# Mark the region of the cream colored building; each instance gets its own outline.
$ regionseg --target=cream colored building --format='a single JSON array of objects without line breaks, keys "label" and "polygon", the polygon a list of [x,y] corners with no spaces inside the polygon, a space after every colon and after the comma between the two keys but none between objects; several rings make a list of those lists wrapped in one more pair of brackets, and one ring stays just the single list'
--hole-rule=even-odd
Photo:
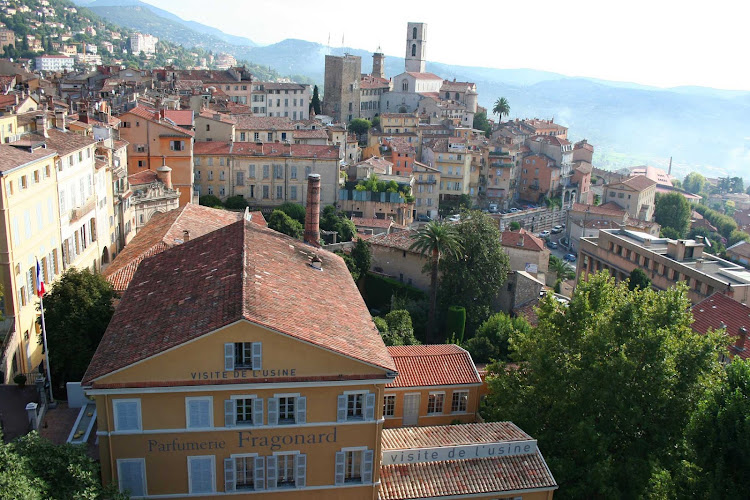
[{"label": "cream colored building", "polygon": [[413,194],[415,198],[415,207],[416,215],[426,215],[431,218],[437,218],[440,196],[439,187],[441,183],[441,174],[438,169],[415,161],[413,165],[413,174],[415,181],[412,195]]},{"label": "cream colored building", "polygon": [[651,221],[654,213],[656,189],[657,183],[644,175],[640,175],[627,178],[619,182],[608,184],[604,186],[604,196],[601,203],[606,203],[613,202],[628,212],[630,217],[647,221]]},{"label": "cream colored building", "polygon": [[428,145],[423,145],[422,162],[435,168],[440,172],[440,199],[445,200],[465,194],[469,196],[470,192],[472,155],[466,150],[465,143],[461,143],[457,138],[449,138],[437,139]]}]

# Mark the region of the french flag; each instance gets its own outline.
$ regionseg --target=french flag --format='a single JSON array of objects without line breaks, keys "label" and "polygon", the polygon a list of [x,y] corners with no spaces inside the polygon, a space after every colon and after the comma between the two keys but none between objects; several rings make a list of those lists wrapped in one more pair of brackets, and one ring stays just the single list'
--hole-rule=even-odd
[{"label": "french flag", "polygon": [[45,293],[45,289],[43,277],[41,267],[39,262],[37,258],[36,263],[36,292],[37,296],[41,297]]}]

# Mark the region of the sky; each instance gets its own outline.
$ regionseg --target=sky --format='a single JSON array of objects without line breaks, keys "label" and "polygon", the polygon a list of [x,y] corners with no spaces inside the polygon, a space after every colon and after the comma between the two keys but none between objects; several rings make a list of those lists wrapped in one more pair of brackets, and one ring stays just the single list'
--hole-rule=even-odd
[{"label": "sky", "polygon": [[380,0],[376,2],[281,0],[262,2],[254,0],[145,0],[183,18],[216,27],[227,33],[244,36],[262,45],[273,44],[289,37],[327,44],[329,40],[332,47],[344,46],[373,51],[380,46],[386,55],[405,56],[406,22],[427,22],[427,60],[442,63],[500,68],[529,68],[555,72],[570,76],[581,76],[667,87],[690,85],[750,91],[750,65],[747,61],[747,21],[750,17],[750,0],[715,0],[708,2],[693,0],[631,0],[619,2],[604,0],[537,0],[533,2],[476,0],[472,2],[405,0]]}]

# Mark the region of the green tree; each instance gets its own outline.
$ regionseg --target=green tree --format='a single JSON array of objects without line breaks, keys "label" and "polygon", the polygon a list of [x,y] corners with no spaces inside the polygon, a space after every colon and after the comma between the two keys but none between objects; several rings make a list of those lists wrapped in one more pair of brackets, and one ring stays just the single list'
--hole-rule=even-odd
[{"label": "green tree", "polygon": [[692,211],[688,202],[682,194],[673,192],[657,196],[654,216],[656,221],[664,228],[668,227],[674,229],[682,238],[686,234],[690,223],[690,218]]},{"label": "green tree", "polygon": [[430,344],[430,337],[435,333],[436,325],[437,305],[439,274],[439,267],[442,257],[453,256],[457,259],[462,255],[462,247],[455,226],[450,224],[438,221],[431,221],[419,229],[413,236],[413,241],[409,249],[415,250],[428,257],[430,263],[425,266],[430,272],[430,303],[427,326],[425,332],[425,342]]},{"label": "green tree", "polygon": [[747,498],[746,472],[750,469],[750,360],[742,360],[738,356],[726,369],[726,379],[713,390],[699,405],[688,428],[687,435],[694,462],[699,466],[702,486],[701,491],[705,492],[705,498],[722,499],[736,499]]},{"label": "green tree", "polygon": [[372,259],[372,254],[370,244],[366,241],[358,237],[351,251],[351,256],[357,269],[362,277],[370,270]]},{"label": "green tree", "polygon": [[492,112],[498,115],[498,123],[502,122],[502,115],[509,115],[510,111],[510,107],[508,102],[506,98],[502,97],[497,99],[494,105]]},{"label": "green tree", "polygon": [[304,226],[305,220],[306,211],[304,206],[300,204],[291,202],[285,202],[278,207],[278,210],[280,210]]},{"label": "green tree", "polygon": [[490,366],[489,393],[482,411],[487,420],[510,420],[536,438],[560,487],[559,494],[571,498],[638,498],[644,493],[653,474],[662,467],[668,470],[674,466],[676,445],[681,440],[693,410],[707,388],[715,383],[720,366],[718,356],[726,342],[721,333],[699,334],[691,328],[692,316],[685,285],[660,292],[649,289],[629,291],[625,282],[618,283],[606,273],[599,273],[579,283],[569,305],[561,305],[549,295],[542,300],[538,312],[538,326],[527,332],[511,332],[510,344],[519,367],[510,371],[503,363]]},{"label": "green tree", "polygon": [[478,211],[467,211],[462,213],[461,221],[455,225],[463,252],[458,254],[450,253],[440,264],[441,277],[440,286],[440,302],[443,309],[451,305],[466,307],[467,319],[467,333],[470,337],[479,325],[493,313],[492,305],[510,269],[508,256],[503,249],[500,240],[500,235],[495,219]]},{"label": "green tree", "polygon": [[456,343],[460,345],[464,341],[466,318],[466,311],[464,307],[458,306],[449,306],[446,315],[446,338],[452,338],[456,340]]},{"label": "green tree", "polygon": [[685,190],[694,194],[698,194],[704,191],[707,182],[705,177],[699,173],[695,172],[690,172],[684,179],[683,183],[683,187]]},{"label": "green tree", "polygon": [[376,115],[371,122],[373,128],[379,128],[380,126],[380,116],[378,116]]},{"label": "green tree", "polygon": [[204,195],[199,197],[199,204],[203,206],[214,207],[218,207],[223,208],[223,203],[217,196],[213,195]]},{"label": "green tree", "polygon": [[385,321],[388,328],[388,332],[383,341],[388,345],[394,346],[401,345],[415,345],[419,343],[414,334],[411,317],[408,311],[404,310],[393,310],[385,315]]},{"label": "green tree", "polygon": [[53,382],[58,385],[81,380],[102,337],[114,312],[113,301],[116,296],[113,286],[99,274],[86,269],[80,270],[71,267],[53,284],[50,291],[44,297],[45,318],[51,374]]},{"label": "green tree", "polygon": [[0,439],[0,492],[6,492],[2,497],[26,500],[59,499],[80,499],[89,500],[100,499],[125,500],[127,495],[118,493],[114,487],[102,488],[98,463],[88,456],[85,447],[70,444],[56,445],[44,438],[35,431],[11,443],[3,444]]},{"label": "green tree", "polygon": [[317,84],[313,88],[313,93],[311,101],[310,106],[313,112],[317,115],[321,114],[321,103],[319,95],[319,90]]},{"label": "green tree", "polygon": [[660,231],[660,236],[664,238],[675,239],[680,239],[683,237],[682,236],[678,231],[673,228],[669,227],[663,227]]},{"label": "green tree", "polygon": [[298,239],[301,239],[303,232],[303,226],[296,220],[292,218],[283,211],[276,209],[271,214],[268,220],[268,227],[279,232]]},{"label": "green tree", "polygon": [[520,222],[514,221],[510,223],[509,227],[510,231],[519,231],[521,228]]},{"label": "green tree", "polygon": [[327,231],[336,231],[338,234],[338,241],[343,242],[351,241],[356,233],[356,227],[352,221],[342,212],[338,211],[335,206],[331,205],[325,207],[321,214],[319,224],[321,229]]},{"label": "green tree", "polygon": [[243,210],[248,207],[248,204],[244,197],[240,195],[236,195],[228,198],[224,204],[227,209],[234,210]]},{"label": "green tree", "polygon": [[470,353],[475,363],[485,363],[497,361],[508,361],[510,352],[509,341],[512,332],[527,332],[531,331],[531,326],[525,318],[521,317],[512,318],[506,314],[501,312],[492,315],[479,326],[474,337],[465,342],[465,347]]},{"label": "green tree", "polygon": [[370,121],[365,119],[357,118],[349,122],[348,130],[356,134],[359,140],[361,141],[361,136],[365,134],[370,129],[372,125]]},{"label": "green tree", "polygon": [[730,246],[735,244],[741,241],[750,241],[750,235],[744,231],[738,230],[733,230],[730,234],[727,245]]},{"label": "green tree", "polygon": [[490,122],[488,121],[486,111],[482,111],[475,114],[473,122],[473,128],[475,129],[484,131],[486,137],[490,137],[492,131],[492,127]]},{"label": "green tree", "polygon": [[550,255],[549,260],[549,270],[555,273],[557,280],[565,281],[566,280],[572,279],[575,277],[575,273],[574,269],[569,266],[565,261],[554,255]]},{"label": "green tree", "polygon": [[633,291],[637,289],[645,289],[651,287],[651,281],[645,272],[640,268],[635,268],[631,271],[628,282],[628,286],[629,290]]}]

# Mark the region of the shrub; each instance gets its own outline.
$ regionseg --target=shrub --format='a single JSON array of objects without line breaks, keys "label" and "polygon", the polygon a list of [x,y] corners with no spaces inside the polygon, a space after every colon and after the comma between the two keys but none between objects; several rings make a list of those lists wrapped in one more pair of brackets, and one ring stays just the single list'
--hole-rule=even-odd
[{"label": "shrub", "polygon": [[290,202],[286,202],[278,207],[278,211],[279,210],[285,213],[290,217],[298,222],[304,226],[306,213],[303,205],[295,203]]},{"label": "shrub", "polygon": [[237,195],[227,198],[225,203],[225,207],[229,209],[236,210],[244,210],[248,205],[247,201],[241,196]]},{"label": "shrub", "polygon": [[458,344],[462,344],[464,339],[465,326],[466,322],[466,308],[459,306],[449,306],[446,318],[446,333],[449,338],[454,334]]},{"label": "shrub", "polygon": [[15,376],[13,380],[18,386],[22,388],[26,386],[27,379],[26,375],[22,374],[19,374]]},{"label": "shrub", "polygon": [[221,200],[217,196],[213,195],[204,195],[199,198],[199,204],[203,206],[214,207],[222,207],[224,206]]},{"label": "shrub", "polygon": [[426,297],[425,293],[415,287],[405,284],[393,279],[369,273],[366,276],[364,288],[364,295],[367,306],[371,309],[386,310],[390,310],[392,297],[396,295],[403,297],[409,300],[421,300]]}]

